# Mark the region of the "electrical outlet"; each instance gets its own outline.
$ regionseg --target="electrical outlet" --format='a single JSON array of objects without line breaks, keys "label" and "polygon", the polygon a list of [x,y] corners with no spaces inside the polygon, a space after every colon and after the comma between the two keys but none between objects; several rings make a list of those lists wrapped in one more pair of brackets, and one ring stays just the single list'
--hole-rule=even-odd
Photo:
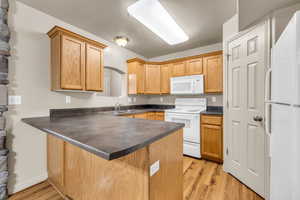
[{"label": "electrical outlet", "polygon": [[128,103],[132,103],[132,98],[130,97],[128,97]]},{"label": "electrical outlet", "polygon": [[153,164],[150,166],[150,176],[152,176],[158,172],[160,168],[160,161],[159,160],[157,161]]},{"label": "electrical outlet", "polygon": [[71,97],[70,96],[66,96],[66,100],[65,98],[66,104],[70,104],[71,102]]},{"label": "electrical outlet", "polygon": [[20,105],[22,103],[22,99],[21,96],[9,96],[8,102],[9,100],[9,105]]},{"label": "electrical outlet", "polygon": [[161,98],[160,96],[160,102],[163,102],[164,101],[162,96]]},{"label": "electrical outlet", "polygon": [[214,95],[211,99],[214,104],[217,100],[215,96]]}]

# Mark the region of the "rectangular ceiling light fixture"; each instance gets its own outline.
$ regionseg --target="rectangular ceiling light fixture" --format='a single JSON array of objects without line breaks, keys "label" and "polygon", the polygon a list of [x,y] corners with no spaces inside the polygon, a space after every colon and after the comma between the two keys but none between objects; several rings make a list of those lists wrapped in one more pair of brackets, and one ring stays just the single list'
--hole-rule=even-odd
[{"label": "rectangular ceiling light fixture", "polygon": [[189,38],[185,32],[178,25],[158,0],[139,0],[127,8],[129,14],[135,18],[156,34],[170,45],[175,45],[187,41]]}]

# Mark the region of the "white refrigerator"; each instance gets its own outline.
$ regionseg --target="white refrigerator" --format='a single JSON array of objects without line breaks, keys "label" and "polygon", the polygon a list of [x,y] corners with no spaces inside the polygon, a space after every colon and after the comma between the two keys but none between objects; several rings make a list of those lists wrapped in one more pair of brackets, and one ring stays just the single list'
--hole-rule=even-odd
[{"label": "white refrigerator", "polygon": [[266,119],[267,132],[270,134],[270,158],[271,162],[270,179],[270,200],[300,200],[300,11],[298,11],[291,20],[283,33],[272,49],[271,76],[271,98],[266,100],[266,108],[272,112],[267,112]]}]

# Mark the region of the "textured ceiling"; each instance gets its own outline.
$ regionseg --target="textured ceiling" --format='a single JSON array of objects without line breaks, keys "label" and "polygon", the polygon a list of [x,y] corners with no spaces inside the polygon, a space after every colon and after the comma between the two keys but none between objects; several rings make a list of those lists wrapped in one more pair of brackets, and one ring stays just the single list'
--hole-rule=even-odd
[{"label": "textured ceiling", "polygon": [[221,42],[222,38],[222,24],[236,13],[236,0],[159,0],[163,5],[188,35],[190,40],[179,45],[171,46],[166,43],[148,29],[127,14],[127,7],[135,2],[135,0],[90,0],[86,1],[80,0],[18,0],[28,5],[39,10],[85,30],[111,42],[116,35],[123,35],[128,37],[130,41],[127,48],[141,55],[149,58],[163,55],[210,44]]}]

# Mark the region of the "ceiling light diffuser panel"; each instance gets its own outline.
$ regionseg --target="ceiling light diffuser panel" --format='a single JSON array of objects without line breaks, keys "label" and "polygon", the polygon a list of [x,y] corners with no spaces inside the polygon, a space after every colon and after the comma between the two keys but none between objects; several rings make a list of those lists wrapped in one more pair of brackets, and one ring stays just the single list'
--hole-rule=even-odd
[{"label": "ceiling light diffuser panel", "polygon": [[185,42],[190,38],[187,35],[179,26],[166,10],[161,4],[158,0],[140,0],[128,7],[128,11],[130,15],[137,19],[137,20],[148,28],[166,42],[170,45],[173,45]]}]

